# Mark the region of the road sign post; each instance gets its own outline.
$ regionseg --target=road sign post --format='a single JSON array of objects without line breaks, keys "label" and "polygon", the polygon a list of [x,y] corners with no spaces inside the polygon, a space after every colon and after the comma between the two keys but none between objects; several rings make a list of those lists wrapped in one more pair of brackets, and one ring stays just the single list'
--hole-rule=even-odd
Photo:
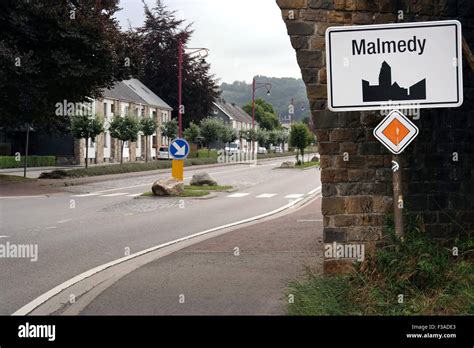
[{"label": "road sign post", "polygon": [[462,43],[461,22],[454,20],[389,24],[378,25],[329,27],[326,32],[326,51],[328,108],[333,111],[392,110],[374,130],[374,136],[392,153],[394,220],[397,235],[403,238],[403,215],[402,170],[399,156],[418,134],[418,128],[404,115],[396,109],[410,109],[452,107],[459,107],[463,101],[462,60]]},{"label": "road sign post", "polygon": [[184,180],[184,159],[188,156],[190,149],[189,143],[185,139],[177,138],[172,141],[169,147],[169,152],[171,157],[173,158],[172,163],[172,176],[176,179],[182,181]]}]

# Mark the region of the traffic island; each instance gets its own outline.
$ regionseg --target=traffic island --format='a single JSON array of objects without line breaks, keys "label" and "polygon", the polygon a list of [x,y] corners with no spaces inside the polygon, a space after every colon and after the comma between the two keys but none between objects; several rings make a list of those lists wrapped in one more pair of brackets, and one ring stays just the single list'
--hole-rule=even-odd
[{"label": "traffic island", "polygon": [[146,192],[135,198],[148,197],[156,198],[165,197],[185,197],[194,198],[192,197],[199,198],[213,198],[217,196],[216,194],[213,194],[213,192],[232,192],[236,190],[232,186],[228,185],[220,186],[222,185],[202,186],[188,185],[184,185],[183,190],[179,193],[173,195],[161,196],[156,195],[152,192]]}]

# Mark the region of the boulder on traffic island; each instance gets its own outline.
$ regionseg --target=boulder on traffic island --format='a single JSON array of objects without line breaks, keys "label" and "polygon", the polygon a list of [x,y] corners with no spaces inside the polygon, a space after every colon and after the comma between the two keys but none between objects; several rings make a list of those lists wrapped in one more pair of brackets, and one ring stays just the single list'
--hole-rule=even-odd
[{"label": "boulder on traffic island", "polygon": [[283,161],[280,167],[281,168],[293,168],[295,167],[295,163],[291,161],[285,161],[284,163]]},{"label": "boulder on traffic island", "polygon": [[190,182],[190,185],[195,186],[216,186],[217,184],[216,180],[213,179],[209,174],[205,172],[200,172],[202,173],[198,173],[194,174]]},{"label": "boulder on traffic island", "polygon": [[177,196],[184,191],[184,186],[183,182],[178,180],[174,178],[168,178],[166,179],[162,179],[158,180],[154,183],[152,187],[152,191],[155,196]]}]

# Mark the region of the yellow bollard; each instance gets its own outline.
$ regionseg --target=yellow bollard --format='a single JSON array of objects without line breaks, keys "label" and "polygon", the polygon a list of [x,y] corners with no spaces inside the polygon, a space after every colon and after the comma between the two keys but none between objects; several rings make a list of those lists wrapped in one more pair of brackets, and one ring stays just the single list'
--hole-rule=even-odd
[{"label": "yellow bollard", "polygon": [[178,180],[183,181],[184,179],[184,160],[172,160],[172,177]]}]

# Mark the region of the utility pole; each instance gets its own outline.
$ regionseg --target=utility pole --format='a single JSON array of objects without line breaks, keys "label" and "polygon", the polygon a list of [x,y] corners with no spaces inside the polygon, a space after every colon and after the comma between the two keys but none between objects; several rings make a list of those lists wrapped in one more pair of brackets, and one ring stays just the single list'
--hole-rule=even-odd
[{"label": "utility pole", "polygon": [[29,139],[30,124],[28,122],[27,124],[26,141],[25,153],[24,168],[24,178],[26,178],[27,166],[28,157]]}]

